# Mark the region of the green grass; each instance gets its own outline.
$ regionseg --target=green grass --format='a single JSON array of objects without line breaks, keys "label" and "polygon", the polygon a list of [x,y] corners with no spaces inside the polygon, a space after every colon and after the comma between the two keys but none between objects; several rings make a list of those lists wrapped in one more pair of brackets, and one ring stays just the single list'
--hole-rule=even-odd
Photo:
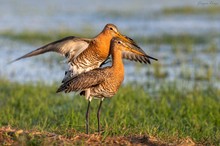
[{"label": "green grass", "polygon": [[187,46],[187,45],[198,44],[204,44],[208,43],[214,39],[212,38],[216,38],[219,37],[219,34],[213,34],[199,35],[181,34],[176,35],[168,34],[164,34],[159,36],[154,36],[148,37],[140,36],[134,37],[134,41],[135,40],[144,44],[171,44],[175,45],[179,44]]},{"label": "green grass", "polygon": [[[42,44],[42,43],[46,44],[53,41],[69,36],[86,37],[91,38],[96,35],[93,29],[84,28],[85,31],[83,31],[80,34],[69,30],[63,30],[44,32],[37,32],[28,30],[20,32],[16,32],[8,30],[2,31],[0,32],[0,36],[11,39],[12,40],[18,41],[30,44]],[[138,42],[144,44],[179,44],[184,45],[188,47],[187,45],[198,44],[202,44],[209,43],[215,38],[219,38],[220,34],[212,34],[198,35],[182,34],[174,35],[168,34],[164,34],[160,36],[153,36],[149,37],[143,36],[134,36],[133,39]],[[126,32],[123,34],[127,34]]]},{"label": "green grass", "polygon": [[203,3],[198,2],[198,3],[197,7],[187,6],[182,7],[166,8],[163,10],[162,9],[163,14],[189,14],[189,15],[194,14],[219,14],[220,12],[220,6],[216,6],[202,7],[202,4],[200,7],[199,3],[201,4]]},{"label": "green grass", "polygon": [[[101,117],[101,124],[103,131],[104,129],[103,137],[115,136],[138,135],[147,135],[154,136],[166,142],[171,142],[190,137],[196,142],[210,145],[211,144],[217,145],[220,141],[220,91],[211,87],[204,89],[195,89],[190,91],[177,89],[176,83],[162,85],[155,95],[149,95],[147,91],[142,87],[126,85],[119,90],[118,94],[111,99],[104,100]],[[36,129],[40,131],[46,131],[55,133],[70,137],[78,133],[83,133],[85,130],[85,115],[87,103],[83,97],[61,94],[55,94],[57,86],[55,85],[50,86],[40,83],[34,85],[30,83],[22,84],[11,82],[4,80],[0,80],[0,127],[7,125],[17,128],[27,130]],[[99,102],[98,100],[93,100],[91,106],[90,129],[91,133],[96,132],[97,126],[96,113]],[[27,144],[31,142],[32,143],[42,144],[41,140],[34,138],[35,139],[25,141]],[[69,132],[71,129],[75,129],[73,133]]]},{"label": "green grass", "polygon": [[32,44],[47,43],[61,39],[68,36],[72,36],[83,37],[87,36],[88,37],[92,37],[91,34],[93,34],[92,30],[89,30],[85,28],[85,32],[84,30],[83,33],[77,33],[70,30],[51,31],[45,32],[41,32],[26,30],[22,32],[16,32],[9,30],[7,30],[0,32],[0,36],[14,40],[26,43]]}]

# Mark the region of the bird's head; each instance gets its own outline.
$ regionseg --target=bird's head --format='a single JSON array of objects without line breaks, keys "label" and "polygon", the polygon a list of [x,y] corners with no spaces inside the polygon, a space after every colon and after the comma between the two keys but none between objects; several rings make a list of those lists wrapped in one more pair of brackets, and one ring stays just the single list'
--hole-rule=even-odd
[{"label": "bird's head", "polygon": [[126,36],[121,34],[118,29],[114,24],[107,24],[104,28],[102,32],[106,35],[108,35],[112,40],[113,37],[117,37],[124,41],[125,42],[127,42],[134,45],[137,45],[132,39]]}]

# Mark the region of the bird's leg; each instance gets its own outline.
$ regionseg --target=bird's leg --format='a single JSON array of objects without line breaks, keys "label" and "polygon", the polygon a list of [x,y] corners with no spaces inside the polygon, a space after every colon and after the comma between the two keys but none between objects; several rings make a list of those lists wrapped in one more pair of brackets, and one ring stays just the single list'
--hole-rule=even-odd
[{"label": "bird's leg", "polygon": [[89,99],[88,103],[86,115],[86,134],[89,134],[89,115],[90,103],[91,101]]},{"label": "bird's leg", "polygon": [[100,114],[102,103],[102,102],[104,98],[102,98],[100,102],[97,114],[98,124],[98,133],[100,133]]},{"label": "bird's leg", "polygon": [[86,115],[86,134],[89,134],[89,115],[90,103],[92,99],[92,97],[90,95],[90,89],[86,90],[85,89],[85,94],[86,98],[88,101],[88,103]]}]

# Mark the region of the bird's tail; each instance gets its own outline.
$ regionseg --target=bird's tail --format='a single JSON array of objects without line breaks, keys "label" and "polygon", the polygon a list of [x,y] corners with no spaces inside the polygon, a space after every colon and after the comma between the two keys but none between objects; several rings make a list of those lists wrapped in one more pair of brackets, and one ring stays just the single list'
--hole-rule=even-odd
[{"label": "bird's tail", "polygon": [[66,86],[67,85],[63,84],[57,89],[56,93],[62,92],[66,90]]},{"label": "bird's tail", "polygon": [[62,92],[65,91],[65,93],[70,92],[70,90],[68,90],[70,85],[71,85],[71,83],[74,78],[75,77],[70,77],[72,78],[68,78],[65,82],[62,82],[62,85],[57,89],[56,93]]}]

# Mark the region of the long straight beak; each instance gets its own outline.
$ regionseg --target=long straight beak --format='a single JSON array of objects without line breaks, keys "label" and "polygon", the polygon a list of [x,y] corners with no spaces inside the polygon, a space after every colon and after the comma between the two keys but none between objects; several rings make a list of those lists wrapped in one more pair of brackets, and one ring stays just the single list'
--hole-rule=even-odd
[{"label": "long straight beak", "polygon": [[126,43],[126,50],[140,56],[143,56],[148,58],[150,58],[147,60],[151,61],[149,60],[150,59],[152,59],[156,61],[159,60],[155,58],[148,55],[139,47],[135,45],[128,43]]},{"label": "long straight beak", "polygon": [[133,53],[137,55],[145,56],[146,54],[141,48],[131,43],[129,43],[125,42],[125,46],[123,47],[125,47],[125,51],[128,51]]},{"label": "long straight beak", "polygon": [[121,42],[122,40],[122,45],[124,46],[122,52],[123,52],[122,54],[123,58],[131,60],[138,61],[142,63],[143,61],[143,63],[147,63],[151,64],[150,59],[156,60],[157,62],[157,59],[146,54],[133,40],[125,36],[120,36]]},{"label": "long straight beak", "polygon": [[125,42],[129,43],[138,47],[138,45],[130,38],[124,35],[122,35],[119,33],[117,33],[117,37],[119,38]]},{"label": "long straight beak", "polygon": [[127,51],[131,52],[137,55],[144,56],[150,59],[157,60],[155,61],[159,60],[146,54],[143,50],[144,49],[142,49],[136,44],[134,40],[124,35],[122,35],[119,33],[117,34],[119,38],[123,40],[126,44]]}]

